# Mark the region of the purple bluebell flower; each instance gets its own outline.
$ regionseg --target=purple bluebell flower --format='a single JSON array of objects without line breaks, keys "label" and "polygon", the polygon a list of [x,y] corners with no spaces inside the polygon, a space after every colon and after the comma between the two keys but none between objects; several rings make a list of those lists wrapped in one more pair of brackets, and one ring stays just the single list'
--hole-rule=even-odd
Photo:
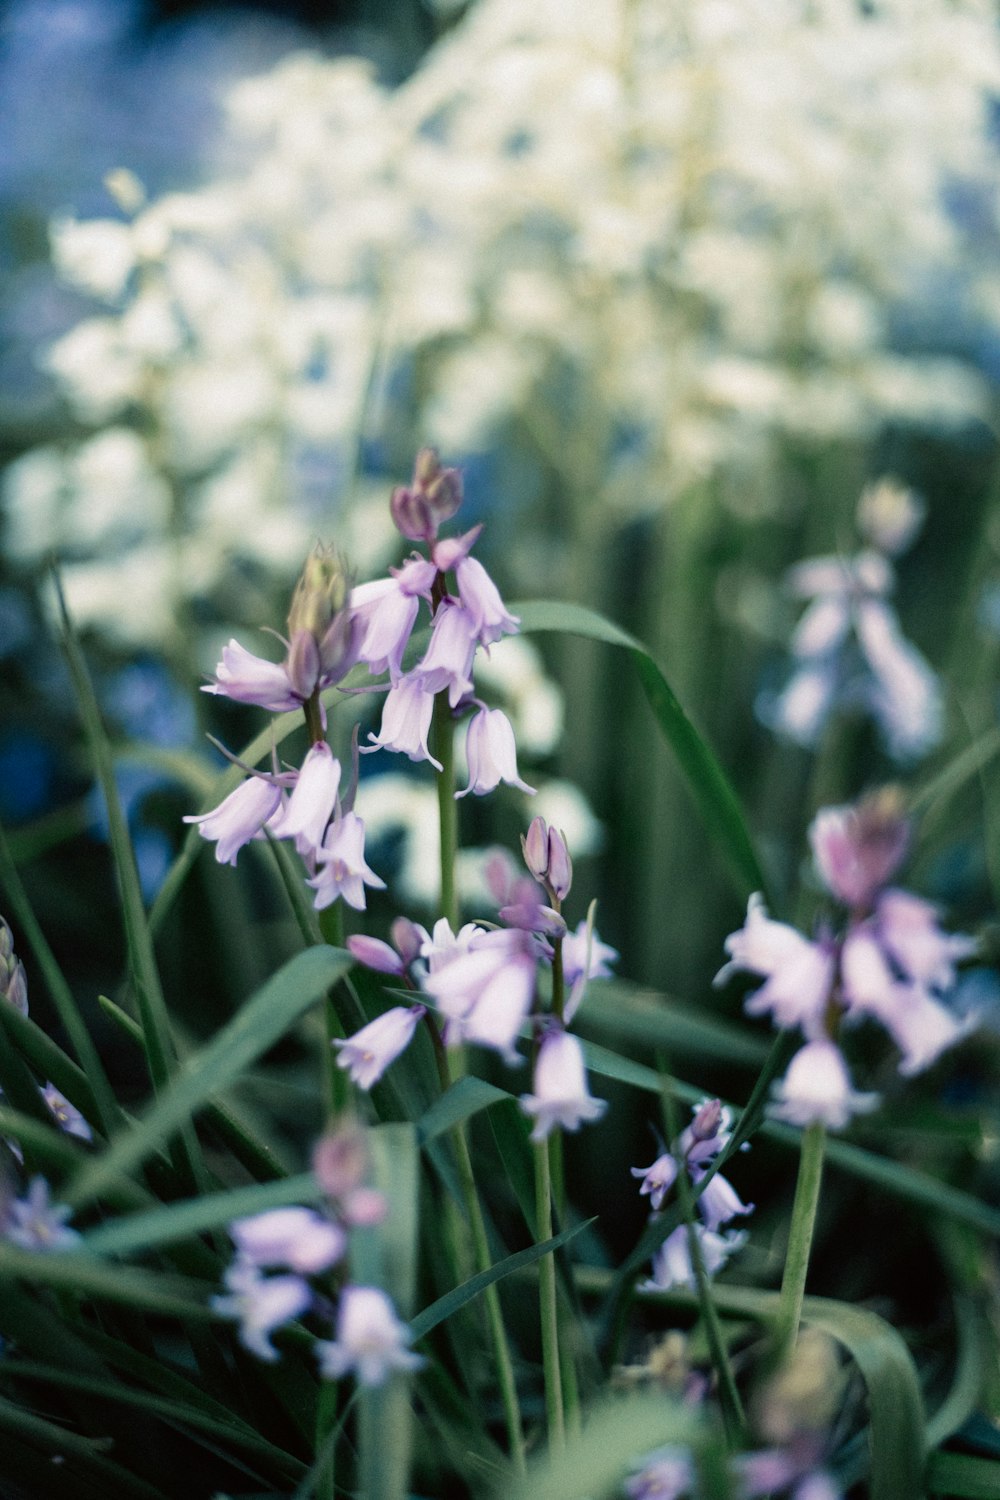
[{"label": "purple bluebell flower", "polygon": [[[653,1258],[653,1275],[640,1285],[642,1290],[655,1291],[668,1291],[679,1285],[694,1289],[697,1281],[691,1257],[687,1226],[682,1223],[666,1238]],[[730,1231],[723,1234],[697,1223],[694,1228],[706,1274],[713,1276],[746,1241],[746,1231]]]},{"label": "purple bluebell flower", "polygon": [[182,821],[196,824],[202,838],[216,842],[215,858],[219,863],[236,865],[239,850],[260,833],[262,829],[277,813],[281,804],[281,787],[266,777],[252,776],[244,781],[213,810],[202,815],[185,815]]},{"label": "purple bluebell flower", "polygon": [[0,917],[0,997],[10,1003],[24,1016],[28,1015],[27,980],[23,964],[14,952],[13,935],[9,926],[4,919]]},{"label": "purple bluebell flower", "polygon": [[333,1044],[338,1053],[337,1062],[338,1066],[349,1071],[352,1081],[365,1090],[370,1089],[381,1077],[387,1068],[405,1049],[412,1039],[416,1025],[426,1012],[426,1007],[418,1005],[410,1007],[394,1007],[377,1017],[348,1038],[335,1040]]},{"label": "purple bluebell flower", "polygon": [[507,610],[493,581],[481,563],[467,554],[455,563],[455,575],[462,604],[472,619],[475,636],[480,645],[487,646],[498,641],[505,635],[518,633],[520,621]]},{"label": "purple bluebell flower", "polygon": [[856,1114],[869,1112],[878,1105],[878,1095],[854,1091],[846,1063],[840,1050],[830,1038],[819,1038],[808,1042],[793,1057],[784,1077],[773,1088],[774,1116],[799,1126],[821,1123],[832,1129],[842,1129]]},{"label": "purple bluebell flower", "polygon": [[358,911],[366,908],[364,886],[385,890],[385,883],[364,861],[365,824],[355,813],[349,812],[332,821],[321,844],[315,850],[318,867],[318,874],[308,882],[316,891],[314,904],[317,909],[323,909],[339,898]]},{"label": "purple bluebell flower", "polygon": [[418,615],[420,597],[429,598],[436,571],[434,565],[425,559],[413,558],[394,572],[392,578],[356,587],[352,592],[351,609],[364,631],[356,654],[374,673],[389,672],[392,683],[397,683],[402,673],[402,658]]},{"label": "purple bluebell flower", "polygon": [[630,1168],[631,1175],[636,1178],[641,1178],[640,1194],[649,1196],[651,1208],[655,1213],[660,1210],[667,1195],[677,1179],[678,1171],[678,1161],[669,1151],[660,1155],[648,1168]]},{"label": "purple bluebell flower", "polygon": [[630,1500],[679,1500],[693,1492],[696,1482],[695,1466],[690,1450],[677,1446],[670,1446],[650,1455],[644,1462],[641,1471],[628,1478],[625,1483],[625,1491]]},{"label": "purple bluebell flower", "polygon": [[502,781],[532,796],[535,791],[518,776],[514,732],[509,720],[501,710],[482,708],[470,719],[467,733],[466,752],[469,769],[469,784],[464,790],[455,794],[457,799],[472,793],[483,795],[492,792]]},{"label": "purple bluebell flower", "polygon": [[67,1134],[86,1141],[93,1140],[93,1131],[81,1112],[61,1094],[51,1082],[47,1082],[42,1090],[43,1099],[62,1131]]},{"label": "purple bluebell flower", "polygon": [[619,952],[602,941],[595,929],[590,935],[588,965],[588,934],[586,921],[581,921],[574,931],[568,933],[563,941],[563,963],[565,980],[568,986],[574,986],[582,976],[588,979],[613,977],[610,965],[618,960]]},{"label": "purple bluebell flower", "polygon": [[305,758],[276,831],[279,837],[299,839],[310,849],[317,849],[323,842],[324,834],[335,808],[341,775],[341,767],[325,740],[312,745]]},{"label": "purple bluebell flower", "polygon": [[431,640],[426,653],[415,669],[425,691],[433,694],[446,691],[452,708],[473,691],[471,671],[477,643],[475,620],[463,606],[451,601],[444,601],[434,616]]},{"label": "purple bluebell flower", "polygon": [[746,971],[765,977],[766,982],[748,998],[745,1006],[749,1014],[771,1013],[776,1025],[783,1027],[800,1026],[809,1035],[817,1034],[822,1029],[835,972],[835,955],[826,945],[810,942],[792,927],[769,918],[763,898],[756,893],[750,898],[744,927],[728,937],[724,945],[730,959],[717,974],[713,983],[720,986],[733,972]]},{"label": "purple bluebell flower", "polygon": [[370,746],[365,748],[369,751],[379,748],[404,754],[412,761],[429,761],[438,771],[442,770],[441,763],[432,756],[428,747],[428,737],[433,713],[434,695],[419,674],[411,674],[402,678],[388,693],[384,704],[379,736],[369,733]]},{"label": "purple bluebell flower", "polygon": [[282,1266],[302,1275],[311,1275],[327,1270],[344,1256],[347,1246],[347,1236],[342,1228],[314,1210],[302,1207],[282,1207],[233,1221],[228,1229],[241,1258],[257,1268]]},{"label": "purple bluebell flower", "polygon": [[402,957],[384,941],[365,935],[350,935],[345,944],[356,961],[376,972],[384,973],[402,977],[406,971],[406,965]]},{"label": "purple bluebell flower", "polygon": [[[536,973],[536,952],[529,937],[516,929],[489,932],[474,928],[464,929],[453,942],[453,954],[442,953],[423,981],[423,990],[434,998],[439,1013],[445,1018],[444,1038],[448,1046],[467,1041],[495,1049],[510,1064],[520,1060],[515,1045],[532,1006]],[[463,952],[461,946],[463,940],[468,944]]]},{"label": "purple bluebell flower", "polygon": [[247,1259],[237,1258],[227,1269],[224,1276],[227,1293],[213,1296],[209,1303],[219,1315],[240,1321],[239,1338],[245,1347],[263,1361],[274,1362],[279,1356],[271,1341],[271,1333],[304,1313],[312,1302],[312,1294],[307,1282],[297,1275],[262,1276],[259,1268]]},{"label": "purple bluebell flower", "polygon": [[535,1122],[530,1138],[536,1142],[544,1140],[556,1126],[568,1131],[576,1131],[582,1123],[598,1119],[606,1110],[606,1102],[592,1097],[589,1092],[582,1048],[578,1039],[560,1027],[554,1027],[543,1037],[536,1060],[533,1079],[534,1093],[521,1096],[521,1107]]},{"label": "purple bluebell flower", "polygon": [[876,896],[890,881],[905,857],[909,844],[909,825],[902,813],[901,799],[895,789],[887,788],[853,806],[833,807],[821,809],[810,826],[809,837],[817,870],[830,892],[854,912],[865,913],[870,910]]},{"label": "purple bluebell flower", "polygon": [[382,1386],[395,1371],[411,1371],[423,1366],[422,1358],[410,1351],[410,1331],[399,1319],[386,1292],[374,1287],[348,1285],[343,1289],[338,1306],[336,1336],[333,1341],[319,1341],[315,1348],[324,1378],[338,1379],[353,1371],[360,1385],[367,1387]]},{"label": "purple bluebell flower", "polygon": [[254,705],[277,712],[291,710],[301,706],[301,697],[294,689],[285,666],[268,661],[249,652],[234,638],[223,649],[221,660],[217,666],[215,680],[201,688],[203,692],[225,696],[237,702]]}]

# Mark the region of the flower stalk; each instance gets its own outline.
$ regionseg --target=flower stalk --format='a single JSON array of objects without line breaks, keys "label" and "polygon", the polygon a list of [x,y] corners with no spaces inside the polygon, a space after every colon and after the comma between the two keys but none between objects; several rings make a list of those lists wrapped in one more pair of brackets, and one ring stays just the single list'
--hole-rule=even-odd
[{"label": "flower stalk", "polygon": [[[551,1253],[544,1256],[539,1263],[540,1314],[546,1413],[550,1446],[555,1452],[565,1448],[566,1432],[559,1339],[555,1257]],[[549,1139],[543,1139],[535,1143],[535,1182],[537,1233],[540,1242],[552,1237],[552,1183],[549,1154]]]}]

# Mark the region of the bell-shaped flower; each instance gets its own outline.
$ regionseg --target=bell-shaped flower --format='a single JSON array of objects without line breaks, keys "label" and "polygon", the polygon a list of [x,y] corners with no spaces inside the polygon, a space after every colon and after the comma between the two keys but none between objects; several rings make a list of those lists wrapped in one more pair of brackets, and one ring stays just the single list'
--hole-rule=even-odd
[{"label": "bell-shaped flower", "polygon": [[703,1165],[713,1159],[730,1141],[732,1122],[732,1111],[717,1098],[709,1098],[696,1106],[692,1106],[693,1116],[691,1123],[681,1134],[677,1143],[678,1151],[690,1165]]},{"label": "bell-shaped flower", "polygon": [[890,754],[899,760],[908,761],[924,755],[938,743],[942,733],[943,703],[939,680],[923,656],[902,634],[895,612],[881,600],[864,600],[857,606],[856,629],[859,644],[872,674],[869,690],[870,707],[881,728]]},{"label": "bell-shaped flower", "polygon": [[[653,1258],[653,1274],[641,1286],[641,1290],[668,1291],[680,1285],[695,1290],[697,1281],[691,1257],[687,1227],[681,1223],[665,1240]],[[710,1276],[723,1267],[730,1256],[745,1244],[747,1236],[745,1231],[729,1231],[723,1235],[698,1223],[694,1227],[706,1273]]]},{"label": "bell-shaped flower", "polygon": [[677,1178],[678,1166],[676,1158],[670,1153],[663,1153],[647,1168],[630,1168],[631,1175],[636,1178],[641,1178],[640,1194],[650,1196],[651,1209],[658,1212]]},{"label": "bell-shaped flower", "polygon": [[243,782],[214,809],[206,814],[184,816],[183,821],[197,825],[202,838],[217,843],[215,858],[220,863],[236,866],[238,851],[253,838],[259,834],[261,830],[278,811],[281,804],[281,787],[264,777],[252,776]]},{"label": "bell-shaped flower", "polygon": [[394,1007],[374,1019],[349,1038],[335,1040],[333,1046],[338,1050],[337,1065],[348,1071],[353,1082],[367,1091],[380,1079],[387,1068],[409,1045],[418,1022],[426,1013],[426,1007],[417,1005],[412,1007]]},{"label": "bell-shaped flower", "polygon": [[349,1285],[343,1289],[339,1300],[335,1340],[317,1342],[316,1349],[322,1375],[327,1378],[338,1379],[353,1371],[360,1385],[367,1387],[382,1386],[394,1371],[407,1371],[419,1368],[424,1361],[409,1349],[410,1335],[408,1328],[397,1317],[389,1297],[379,1288]]},{"label": "bell-shaped flower", "polygon": [[909,842],[909,825],[902,813],[901,797],[894,789],[887,788],[853,806],[821,808],[810,827],[809,836],[818,872],[831,893],[855,912],[869,910],[878,894],[888,883],[905,857]]},{"label": "bell-shaped flower", "polygon": [[305,758],[276,831],[279,837],[299,840],[310,849],[315,849],[322,844],[326,828],[333,814],[341,777],[341,766],[326,742],[321,741],[311,747]]},{"label": "bell-shaped flower", "polygon": [[354,588],[351,598],[351,610],[364,628],[356,655],[376,674],[387,670],[394,685],[402,674],[402,658],[417,618],[420,596],[429,598],[436,571],[433,564],[424,559],[414,558],[393,572],[392,578]]},{"label": "bell-shaped flower", "polygon": [[455,572],[461,602],[471,617],[476,638],[481,645],[487,646],[501,639],[504,635],[517,633],[520,621],[507,610],[495,585],[486,570],[478,560],[466,555],[456,563]]},{"label": "bell-shaped flower", "polygon": [[795,1054],[783,1079],[774,1086],[773,1095],[775,1102],[772,1112],[777,1117],[799,1126],[821,1123],[832,1129],[841,1129],[857,1114],[871,1111],[878,1103],[878,1095],[855,1092],[847,1067],[839,1048],[829,1038],[820,1038],[809,1042]]},{"label": "bell-shaped flower", "polygon": [[645,1462],[640,1472],[629,1477],[625,1483],[625,1492],[629,1500],[683,1500],[695,1490],[696,1478],[694,1459],[690,1450],[675,1445],[652,1454]]},{"label": "bell-shaped flower", "polygon": [[46,1105],[55,1119],[59,1127],[64,1133],[86,1141],[93,1140],[93,1130],[81,1112],[61,1094],[51,1082],[47,1082],[42,1090],[42,1096]]},{"label": "bell-shaped flower", "polygon": [[343,1228],[312,1209],[292,1206],[278,1208],[233,1221],[228,1228],[241,1259],[259,1268],[283,1266],[303,1275],[311,1275],[327,1270],[344,1256],[347,1246],[347,1238]]},{"label": "bell-shaped flower", "polygon": [[822,1024],[834,976],[834,954],[823,945],[811,942],[790,926],[770,919],[761,896],[757,894],[750,898],[745,926],[726,939],[725,948],[731,959],[718,973],[714,982],[719,985],[735,972],[743,970],[766,977],[766,982],[744,1003],[748,1014],[757,1015],[770,1012],[776,1024],[781,1027],[800,1026],[810,1035]]},{"label": "bell-shaped flower", "polygon": [[428,738],[434,706],[434,693],[427,688],[420,674],[411,674],[402,678],[387,694],[383,709],[380,731],[377,737],[370,733],[368,737],[372,744],[366,748],[369,753],[372,749],[379,748],[404,754],[412,761],[429,761],[438,771],[442,770],[441,763],[432,756],[428,747]]},{"label": "bell-shaped flower", "polygon": [[[866,923],[851,932],[845,940],[842,959],[843,990],[851,1019],[867,1014],[874,1017],[887,1029],[903,1055],[899,1070],[905,1077],[915,1074],[930,1066],[943,1051],[965,1037],[976,1024],[976,1016],[959,1019],[929,993],[922,984],[899,978],[894,972],[876,935],[880,929],[871,923]],[[900,892],[892,893],[931,911],[927,904]]]},{"label": "bell-shaped flower", "polygon": [[[708,1229],[715,1230],[734,1217],[751,1213],[755,1205],[743,1203],[730,1181],[719,1173],[715,1173],[706,1184],[698,1196],[698,1209]],[[702,1172],[692,1173],[692,1179],[697,1187],[706,1174]]]},{"label": "bell-shaped flower", "polygon": [[562,952],[565,983],[571,987],[583,976],[588,979],[613,977],[610,965],[619,959],[619,952],[601,940],[596,930],[591,932],[589,946],[589,963],[587,921],[581,921],[573,932],[569,932],[564,939]]},{"label": "bell-shaped flower", "polygon": [[366,864],[364,856],[365,826],[363,820],[351,811],[332,821],[328,828],[322,844],[315,850],[319,873],[307,882],[317,891],[313,903],[319,911],[340,897],[355,910],[364,910],[366,905],[364,886],[385,890],[385,882]]},{"label": "bell-shaped flower", "polygon": [[501,781],[533,796],[535,791],[518,776],[514,732],[509,720],[501,710],[483,708],[471,718],[467,731],[466,752],[469,769],[469,785],[462,791],[455,794],[458,799],[472,792],[481,795],[491,793]]},{"label": "bell-shaped flower", "polygon": [[589,1093],[582,1048],[578,1038],[556,1026],[546,1034],[540,1045],[533,1075],[534,1093],[521,1096],[521,1107],[535,1122],[530,1138],[536,1142],[544,1140],[556,1126],[569,1131],[576,1131],[582,1123],[600,1118],[606,1107],[605,1101],[593,1098]]},{"label": "bell-shaped flower", "polygon": [[473,688],[471,673],[477,641],[474,619],[463,606],[446,600],[439,607],[434,617],[431,640],[426,653],[415,670],[420,676],[424,690],[432,694],[447,691],[450,705],[454,708]]},{"label": "bell-shaped flower", "polygon": [[249,1261],[238,1257],[228,1268],[224,1277],[227,1294],[212,1296],[209,1304],[222,1316],[238,1320],[240,1324],[239,1337],[245,1347],[263,1361],[274,1362],[279,1357],[270,1340],[271,1333],[302,1314],[312,1303],[312,1293],[307,1283],[298,1275],[262,1276],[258,1267]]},{"label": "bell-shaped flower", "polygon": [[485,932],[473,928],[467,950],[434,965],[423,982],[423,989],[435,999],[437,1008],[445,1019],[445,1042],[450,1045],[466,1041],[495,1049],[510,1064],[520,1060],[515,1045],[533,1002],[536,973],[536,955],[529,936],[517,930]]},{"label": "bell-shaped flower", "polygon": [[279,712],[294,709],[301,705],[302,698],[295,690],[284,665],[270,662],[249,652],[234,638],[223,648],[222,657],[217,666],[215,680],[201,689],[207,693],[224,696],[241,703],[253,705]]},{"label": "bell-shaped flower", "polygon": [[948,934],[939,927],[937,907],[910,893],[894,889],[883,893],[877,904],[876,919],[879,941],[905,976],[917,983],[936,990],[948,990],[955,982],[955,962],[974,955],[978,945],[976,940],[964,934]]}]

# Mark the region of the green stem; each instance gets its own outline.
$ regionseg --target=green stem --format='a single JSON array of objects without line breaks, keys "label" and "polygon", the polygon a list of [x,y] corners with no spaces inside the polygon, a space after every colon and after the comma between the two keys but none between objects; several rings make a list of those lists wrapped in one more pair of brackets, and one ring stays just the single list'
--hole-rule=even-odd
[{"label": "green stem", "polygon": [[[327,1107],[330,1117],[334,1119],[346,1111],[349,1103],[350,1086],[345,1072],[337,1066],[334,1042],[345,1035],[331,992],[326,993],[323,1003],[324,1033],[323,1074]],[[319,927],[324,941],[332,946],[342,948],[344,944],[344,928],[342,907],[339,901],[325,908],[319,915]]]},{"label": "green stem", "polygon": [[[497,1287],[494,1283],[485,1289],[484,1298],[488,1325],[493,1348],[511,1451],[518,1472],[525,1472],[525,1449],[515,1376]],[[476,1188],[470,1153],[463,1127],[459,1124],[451,1133],[457,1156],[461,1186],[471,1228],[477,1272],[487,1272],[493,1265],[485,1224]]]},{"label": "green stem", "polygon": [[825,1144],[825,1126],[820,1122],[815,1122],[804,1129],[802,1137],[799,1168],[776,1329],[776,1348],[779,1362],[784,1362],[791,1354],[797,1338],[821,1184]]},{"label": "green stem", "polygon": [[440,906],[442,915],[446,918],[454,931],[458,930],[459,914],[455,873],[457,850],[457,806],[455,800],[455,766],[453,725],[446,692],[436,694],[434,705],[434,737],[435,753],[443,768],[437,777],[440,842]]},{"label": "green stem", "polygon": [[[565,1425],[559,1341],[555,1258],[551,1253],[544,1256],[539,1263],[540,1312],[546,1411],[550,1446],[555,1452],[565,1448]],[[535,1181],[537,1233],[540,1241],[552,1237],[552,1193],[548,1141],[543,1139],[535,1144]]]}]

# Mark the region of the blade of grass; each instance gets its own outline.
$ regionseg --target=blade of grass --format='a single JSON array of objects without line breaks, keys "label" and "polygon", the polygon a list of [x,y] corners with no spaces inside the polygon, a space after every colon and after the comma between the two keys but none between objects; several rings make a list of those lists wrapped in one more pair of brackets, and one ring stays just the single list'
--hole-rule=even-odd
[{"label": "blade of grass", "polygon": [[154,1273],[145,1269],[107,1265],[76,1251],[31,1251],[0,1241],[0,1280],[10,1282],[21,1280],[170,1317],[216,1321],[218,1315],[203,1301],[204,1284]]},{"label": "blade of grass", "polygon": [[[143,900],[139,876],[126,820],[117,789],[112,755],[89,672],[68,611],[57,573],[53,573],[62,631],[62,641],[94,766],[107,809],[110,840],[121,902],[130,976],[138,1004],[146,1042],[151,1079],[156,1093],[162,1093],[178,1063]],[[198,1141],[188,1122],[180,1122],[172,1148],[175,1169],[192,1191],[205,1185],[206,1175]]]},{"label": "blade of grass", "polygon": [[[10,914],[15,918],[30,948],[69,1041],[87,1081],[92,1098],[91,1110],[87,1117],[107,1136],[115,1124],[120,1122],[121,1113],[97,1050],[69,987],[35,916],[10,852],[4,832],[0,826],[0,880]],[[46,1074],[68,1098],[72,1098],[53,1073]],[[81,1104],[76,1105],[87,1115]]]},{"label": "blade of grass", "polygon": [[676,758],[709,835],[720,847],[738,890],[744,898],[754,891],[766,891],[766,882],[749,834],[739,800],[718,760],[688,718],[654,659],[640,641],[594,612],[574,604],[546,601],[529,601],[511,606],[520,618],[522,633],[556,631],[575,634],[627,650],[658,726]]},{"label": "blade of grass", "polygon": [[186,1059],[170,1087],[128,1133],[116,1136],[109,1149],[85,1167],[69,1188],[68,1197],[76,1207],[97,1197],[111,1181],[141,1163],[214,1096],[224,1091],[295,1023],[353,963],[350,953],[325,947],[312,947],[295,956],[250,998],[210,1042]]}]

